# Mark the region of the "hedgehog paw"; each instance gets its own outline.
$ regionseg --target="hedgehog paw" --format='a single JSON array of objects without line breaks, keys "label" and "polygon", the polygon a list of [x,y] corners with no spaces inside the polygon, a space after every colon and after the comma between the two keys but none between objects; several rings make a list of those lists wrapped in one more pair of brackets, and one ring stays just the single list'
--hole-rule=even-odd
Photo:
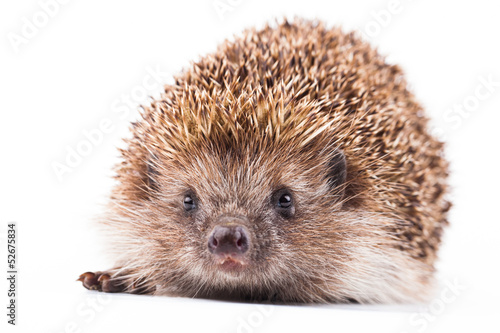
[{"label": "hedgehog paw", "polygon": [[82,274],[81,274],[77,281],[81,281],[84,287],[90,290],[95,290],[110,293],[124,292],[124,286],[120,284],[117,280],[112,280],[110,273],[106,272],[87,272]]}]

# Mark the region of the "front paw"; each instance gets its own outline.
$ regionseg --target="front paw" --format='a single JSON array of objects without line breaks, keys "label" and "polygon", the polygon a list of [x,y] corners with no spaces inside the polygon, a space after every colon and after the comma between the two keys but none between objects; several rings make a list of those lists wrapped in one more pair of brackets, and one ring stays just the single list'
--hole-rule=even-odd
[{"label": "front paw", "polygon": [[122,292],[124,291],[124,287],[115,280],[112,279],[110,274],[106,272],[87,272],[82,274],[81,274],[77,281],[81,281],[84,287],[90,290],[94,290],[111,293]]}]

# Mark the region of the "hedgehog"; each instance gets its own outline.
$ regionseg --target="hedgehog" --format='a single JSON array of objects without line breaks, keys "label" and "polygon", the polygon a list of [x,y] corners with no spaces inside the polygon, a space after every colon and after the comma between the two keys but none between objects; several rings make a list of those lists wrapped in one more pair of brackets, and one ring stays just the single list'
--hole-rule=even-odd
[{"label": "hedgehog", "polygon": [[79,279],[87,289],[112,292],[249,301],[267,301],[297,303],[402,303],[424,301],[431,295],[438,249],[451,204],[447,198],[448,164],[444,156],[444,144],[431,135],[424,111],[408,87],[400,67],[391,64],[355,32],[346,33],[339,27],[330,28],[320,21],[283,20],[259,29],[249,29],[231,41],[226,40],[216,51],[191,64],[165,86],[161,96],[142,108],[140,120],[131,124],[131,132],[116,169],[117,184],[112,191],[108,206],[98,222],[104,227],[116,265],[109,270],[85,272]]}]

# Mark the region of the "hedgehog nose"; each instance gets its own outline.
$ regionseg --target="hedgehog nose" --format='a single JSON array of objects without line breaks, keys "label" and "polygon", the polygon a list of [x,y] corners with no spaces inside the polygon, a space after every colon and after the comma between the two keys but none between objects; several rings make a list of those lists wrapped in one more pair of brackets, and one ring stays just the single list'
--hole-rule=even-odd
[{"label": "hedgehog nose", "polygon": [[208,248],[211,253],[221,255],[228,255],[237,256],[245,253],[249,247],[249,237],[245,227],[238,225],[234,226],[216,226],[209,237]]}]

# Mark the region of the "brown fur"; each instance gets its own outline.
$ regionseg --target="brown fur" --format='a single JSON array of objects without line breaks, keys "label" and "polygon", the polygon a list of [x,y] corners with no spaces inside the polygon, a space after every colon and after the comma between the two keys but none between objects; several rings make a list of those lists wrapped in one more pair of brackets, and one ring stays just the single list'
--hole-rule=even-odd
[{"label": "brown fur", "polygon": [[[441,143],[427,133],[427,121],[420,106],[409,91],[399,67],[387,64],[375,50],[352,34],[345,34],[339,29],[327,29],[320,23],[297,20],[258,30],[249,30],[232,42],[227,41],[214,53],[203,58],[177,77],[174,85],[166,86],[162,98],[145,107],[142,120],[132,126],[133,135],[117,169],[118,186],[114,189],[109,210],[103,222],[109,229],[111,242],[120,268],[111,271],[113,279],[123,285],[126,291],[170,295],[248,299],[273,299],[303,302],[406,302],[425,298],[431,284],[433,268],[449,204],[445,199],[447,168]],[[207,238],[218,217],[224,214],[246,216],[254,245],[249,254],[250,262],[244,271],[232,274],[218,270],[207,249]],[[274,191],[284,186],[293,192],[297,213],[290,219],[276,217],[269,203]],[[347,180],[333,189],[328,180],[331,161],[343,153],[347,164]],[[181,208],[186,190],[194,194],[201,205],[197,214],[187,215]]]}]

